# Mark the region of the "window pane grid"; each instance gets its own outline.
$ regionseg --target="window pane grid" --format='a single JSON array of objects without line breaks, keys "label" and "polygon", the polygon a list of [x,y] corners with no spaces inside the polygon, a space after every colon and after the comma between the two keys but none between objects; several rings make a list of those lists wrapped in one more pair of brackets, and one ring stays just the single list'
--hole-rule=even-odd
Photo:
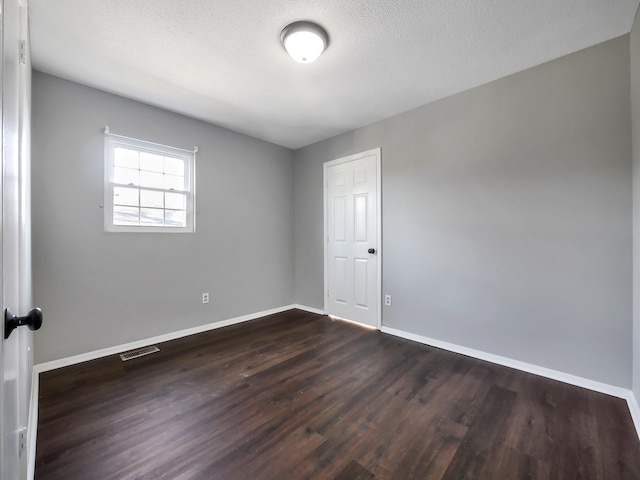
[{"label": "window pane grid", "polygon": [[[105,229],[109,231],[146,231],[160,231],[164,228],[194,231],[194,195],[192,191],[194,187],[194,156],[189,154],[173,153],[170,147],[163,146],[133,139],[124,140],[120,139],[114,140],[107,138],[106,142],[109,160],[105,178],[110,191],[109,208],[111,214],[105,217]],[[117,229],[112,230],[109,224]]]},{"label": "window pane grid", "polygon": [[137,208],[114,206],[113,221],[114,225],[123,226],[148,226],[171,227],[176,227],[181,228],[185,227],[186,210],[172,210],[145,208]]},{"label": "window pane grid", "polygon": [[131,183],[125,183],[111,182],[115,189],[117,187],[133,188],[137,189],[141,187],[144,190],[172,193],[182,194],[182,193],[186,194],[190,191],[187,189],[175,189],[171,188],[169,189],[163,188],[159,188],[143,186]]},{"label": "window pane grid", "polygon": [[186,191],[185,161],[179,158],[164,156],[152,153],[118,147],[114,149],[114,183],[124,185],[130,185],[169,190],[169,189]]},{"label": "window pane grid", "polygon": [[[128,225],[177,227],[186,227],[186,195],[173,192],[132,188],[128,187],[114,187],[114,197],[113,201],[114,209],[113,221],[114,225]],[[176,200],[176,196],[184,197]],[[148,193],[157,195],[152,195],[150,199]],[[182,206],[176,206],[179,202]],[[166,201],[169,195],[169,202]]]}]

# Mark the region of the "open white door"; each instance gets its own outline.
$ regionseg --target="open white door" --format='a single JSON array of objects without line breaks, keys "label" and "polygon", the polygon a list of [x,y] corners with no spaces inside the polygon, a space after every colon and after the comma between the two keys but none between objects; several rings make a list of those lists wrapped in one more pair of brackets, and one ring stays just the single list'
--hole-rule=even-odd
[{"label": "open white door", "polygon": [[381,236],[380,179],[381,155],[380,148],[328,162],[324,166],[325,196],[325,313],[380,329],[381,325]]},{"label": "open white door", "polygon": [[0,479],[5,480],[25,479],[27,475],[26,428],[29,416],[29,402],[32,360],[31,356],[32,332],[21,327],[15,330],[5,339],[4,309],[8,308],[15,314],[24,315],[31,304],[29,182],[29,156],[30,64],[28,60],[27,9],[26,0],[2,0],[2,77],[1,130],[2,139],[1,160],[2,168],[0,221],[1,235],[0,287],[2,292],[3,313],[0,343],[0,357],[2,377],[0,384],[0,397],[2,420],[0,424]]}]

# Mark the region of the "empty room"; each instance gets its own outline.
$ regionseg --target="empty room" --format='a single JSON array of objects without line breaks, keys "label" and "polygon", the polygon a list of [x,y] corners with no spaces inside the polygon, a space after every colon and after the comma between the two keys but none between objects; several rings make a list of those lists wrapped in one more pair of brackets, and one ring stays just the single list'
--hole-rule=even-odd
[{"label": "empty room", "polygon": [[334,1],[2,0],[2,262],[3,322],[0,443],[0,480],[110,479],[339,480],[380,479],[640,479],[640,20],[636,20],[640,0]]}]

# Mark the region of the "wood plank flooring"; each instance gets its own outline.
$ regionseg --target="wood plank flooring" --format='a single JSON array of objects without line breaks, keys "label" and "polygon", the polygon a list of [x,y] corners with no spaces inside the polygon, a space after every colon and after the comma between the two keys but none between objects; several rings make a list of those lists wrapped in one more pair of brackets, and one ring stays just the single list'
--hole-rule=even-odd
[{"label": "wood plank flooring", "polygon": [[624,400],[433,348],[313,314],[294,310],[251,322],[160,344],[161,352],[125,362],[113,356],[41,374],[36,469],[37,480],[131,480],[135,479],[278,480],[325,479],[329,480],[408,479],[450,480],[565,479],[640,479],[640,445]]}]

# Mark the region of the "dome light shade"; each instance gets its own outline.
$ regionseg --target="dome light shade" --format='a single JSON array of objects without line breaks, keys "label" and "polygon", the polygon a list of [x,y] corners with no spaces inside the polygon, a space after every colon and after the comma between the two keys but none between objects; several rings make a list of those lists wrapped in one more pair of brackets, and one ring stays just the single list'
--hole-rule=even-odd
[{"label": "dome light shade", "polygon": [[284,48],[295,61],[302,63],[310,63],[316,60],[328,46],[328,36],[325,30],[318,25],[310,22],[300,21],[289,25],[282,30],[281,37],[281,42]]}]

